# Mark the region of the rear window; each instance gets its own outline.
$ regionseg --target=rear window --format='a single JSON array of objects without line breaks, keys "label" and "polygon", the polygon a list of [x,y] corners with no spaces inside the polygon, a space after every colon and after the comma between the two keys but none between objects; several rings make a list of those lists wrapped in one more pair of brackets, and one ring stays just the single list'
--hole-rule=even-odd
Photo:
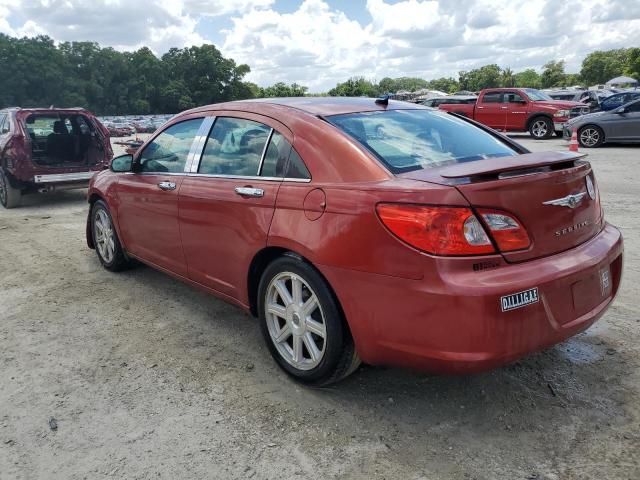
[{"label": "rear window", "polygon": [[491,158],[517,155],[517,152],[490,134],[464,121],[447,114],[430,110],[388,110],[384,111],[337,115],[327,117],[328,121],[355,139],[376,156],[392,173],[399,173]]}]

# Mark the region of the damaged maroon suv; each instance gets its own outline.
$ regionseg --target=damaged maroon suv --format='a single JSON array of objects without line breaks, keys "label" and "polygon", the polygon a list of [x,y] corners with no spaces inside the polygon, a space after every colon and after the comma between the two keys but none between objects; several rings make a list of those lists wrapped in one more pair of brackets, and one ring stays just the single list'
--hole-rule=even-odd
[{"label": "damaged maroon suv", "polygon": [[113,155],[108,130],[89,112],[79,108],[57,109],[11,108],[0,110],[0,203],[6,208],[14,208],[20,204],[22,195],[32,193],[86,187],[94,173],[107,168]]}]

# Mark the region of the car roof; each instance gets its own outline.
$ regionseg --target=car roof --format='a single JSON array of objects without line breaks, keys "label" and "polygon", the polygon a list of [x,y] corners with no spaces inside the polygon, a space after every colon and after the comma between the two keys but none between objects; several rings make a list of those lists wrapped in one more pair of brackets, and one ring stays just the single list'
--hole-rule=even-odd
[{"label": "car roof", "polygon": [[194,113],[213,110],[242,110],[260,113],[261,110],[268,111],[278,108],[295,109],[316,116],[323,116],[361,112],[406,109],[427,109],[424,106],[406,102],[389,100],[387,104],[376,103],[376,98],[360,97],[285,97],[281,98],[265,98],[228,102],[209,105],[190,110],[183,113]]}]

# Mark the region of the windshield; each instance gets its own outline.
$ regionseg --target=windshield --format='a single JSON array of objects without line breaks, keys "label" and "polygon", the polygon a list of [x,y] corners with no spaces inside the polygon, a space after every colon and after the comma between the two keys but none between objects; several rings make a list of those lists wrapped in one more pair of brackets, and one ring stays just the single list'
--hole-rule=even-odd
[{"label": "windshield", "polygon": [[327,120],[354,138],[378,158],[394,173],[398,173],[490,158],[517,155],[517,152],[494,136],[464,121],[446,113],[428,110],[389,110],[329,116]]},{"label": "windshield", "polygon": [[536,89],[524,89],[524,90],[531,101],[545,101],[552,100],[552,98],[548,95],[547,94]]}]

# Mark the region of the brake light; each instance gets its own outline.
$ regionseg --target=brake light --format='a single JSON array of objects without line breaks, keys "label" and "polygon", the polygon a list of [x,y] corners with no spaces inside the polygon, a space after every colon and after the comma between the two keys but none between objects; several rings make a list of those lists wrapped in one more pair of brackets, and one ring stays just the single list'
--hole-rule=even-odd
[{"label": "brake light", "polygon": [[503,252],[526,249],[530,244],[529,236],[523,226],[513,217],[503,212],[493,210],[479,209],[479,211],[499,249]]},{"label": "brake light", "polygon": [[376,208],[379,217],[385,226],[396,236],[408,244],[425,252],[437,255],[474,255],[495,253],[495,250],[483,227],[470,209],[465,207],[448,207],[395,204],[379,204]]}]

